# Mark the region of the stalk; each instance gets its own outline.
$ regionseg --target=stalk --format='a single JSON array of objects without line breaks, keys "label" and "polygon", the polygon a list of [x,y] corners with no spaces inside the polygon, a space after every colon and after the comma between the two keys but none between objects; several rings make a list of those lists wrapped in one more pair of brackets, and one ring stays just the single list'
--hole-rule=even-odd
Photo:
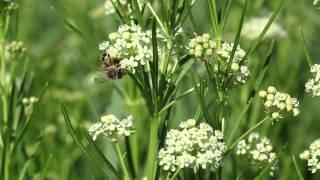
[{"label": "stalk", "polygon": [[[6,11],[4,14],[1,14],[0,27],[0,41],[1,61],[1,81],[4,91],[1,97],[2,102],[3,116],[3,122],[1,122],[3,127],[2,132],[4,134],[8,133],[11,131],[9,129],[5,129],[6,126],[7,128],[8,118],[8,103],[7,96],[8,88],[6,80],[6,51],[5,44],[6,32],[8,28],[9,22],[9,15]],[[9,150],[10,143],[10,139],[6,137],[6,142],[3,142],[7,145],[6,146],[3,150],[3,156],[4,154],[3,161],[3,166],[5,167],[2,167],[3,172],[1,172],[3,176],[2,176],[4,180],[9,180],[9,167],[10,157],[9,153],[10,149]]]},{"label": "stalk", "polygon": [[151,122],[149,138],[149,143],[147,159],[147,168],[146,166],[147,174],[147,179],[149,180],[153,180],[155,176],[156,168],[156,158],[158,146],[158,125],[159,115],[157,114],[155,114]]},{"label": "stalk", "polygon": [[129,180],[130,178],[129,174],[124,161],[123,158],[120,148],[119,144],[117,142],[116,145],[116,150],[118,157],[120,161],[120,165],[123,172],[124,172],[124,177],[125,175],[124,179],[126,180]]},{"label": "stalk", "polygon": [[234,148],[238,142],[242,140],[243,139],[253,131],[261,125],[266,121],[269,120],[269,116],[266,117],[262,120],[252,127],[247,131],[239,138],[229,147],[228,152]]}]

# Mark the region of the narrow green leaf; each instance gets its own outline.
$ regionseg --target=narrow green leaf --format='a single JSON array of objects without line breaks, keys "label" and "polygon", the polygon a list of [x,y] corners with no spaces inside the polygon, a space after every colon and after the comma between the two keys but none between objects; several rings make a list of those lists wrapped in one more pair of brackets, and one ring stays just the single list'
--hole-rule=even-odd
[{"label": "narrow green leaf", "polygon": [[50,163],[52,158],[52,154],[50,154],[42,170],[40,174],[40,176],[38,180],[44,180],[46,177]]},{"label": "narrow green leaf", "polygon": [[[93,157],[91,153],[87,151],[85,146],[84,145],[81,141],[81,137],[79,137],[76,133],[76,132],[71,123],[71,121],[69,117],[68,113],[64,104],[61,104],[61,108],[66,124],[68,130],[72,137],[74,141],[78,146],[80,149],[94,166],[99,170],[103,172],[106,177],[109,177],[110,175],[105,169],[97,164]],[[119,173],[116,171],[114,171],[114,168],[110,168],[112,169],[108,169],[113,173],[114,176],[119,178],[120,180]],[[97,151],[99,152],[95,151],[95,152],[99,153],[101,152]]]},{"label": "narrow green leaf", "polygon": [[31,159],[30,159],[26,161],[23,166],[22,170],[20,171],[18,180],[23,180],[27,179],[25,176],[28,169],[31,163]]},{"label": "narrow green leaf", "polygon": [[294,164],[295,169],[297,173],[299,180],[304,180],[304,178],[302,174],[298,164],[294,155],[292,155],[292,159]]},{"label": "narrow green leaf", "polygon": [[[244,21],[245,14],[247,9],[247,0],[245,0],[245,3],[243,8],[241,17],[238,28],[235,38],[233,47],[231,52],[230,57],[228,60],[227,69],[225,73],[225,78],[226,80],[230,72],[231,68],[231,64],[233,63],[233,59],[239,43],[241,34],[242,28]],[[226,85],[226,82],[224,82],[224,85]],[[226,87],[224,86],[223,86],[224,88]]]},{"label": "narrow green leaf", "polygon": [[260,33],[259,37],[258,37],[250,48],[249,50],[244,57],[242,61],[243,64],[243,62],[249,55],[255,51],[258,46],[262,41],[267,32],[277,16],[278,15],[286,0],[282,0],[280,3],[280,4],[276,10],[274,11],[270,18],[268,22],[261,33]]},{"label": "narrow green leaf", "polygon": [[54,8],[56,7],[51,6],[51,8],[54,13],[64,25],[77,34],[83,39],[93,46],[94,48],[98,49],[99,47],[98,45],[83,33],[76,27],[71,23],[60,13]]},{"label": "narrow green leaf", "polygon": [[301,43],[303,47],[307,62],[310,68],[313,64],[313,63],[310,55],[308,51],[308,48],[307,47],[305,38],[304,33],[302,27],[300,27],[300,35]]}]

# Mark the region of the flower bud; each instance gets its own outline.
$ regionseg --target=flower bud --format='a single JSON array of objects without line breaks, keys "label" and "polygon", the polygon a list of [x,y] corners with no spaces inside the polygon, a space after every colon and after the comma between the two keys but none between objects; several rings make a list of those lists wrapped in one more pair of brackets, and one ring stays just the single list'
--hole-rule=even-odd
[{"label": "flower bud", "polygon": [[293,116],[297,116],[301,113],[300,112],[298,108],[295,108],[291,111],[293,111]]},{"label": "flower bud", "polygon": [[238,71],[240,67],[239,66],[237,63],[232,63],[231,66],[231,70],[236,71]]},{"label": "flower bud", "polygon": [[272,105],[272,101],[267,100],[264,104],[264,105],[266,108],[270,108]]},{"label": "flower bud", "polygon": [[274,95],[272,94],[268,94],[267,96],[267,100],[272,101],[274,100]]},{"label": "flower bud", "polygon": [[269,94],[270,93],[272,94],[276,93],[276,88],[272,86],[269,86],[267,90]]},{"label": "flower bud", "polygon": [[116,40],[118,37],[118,33],[114,32],[109,34],[109,39],[112,41]]},{"label": "flower bud", "polygon": [[278,112],[274,112],[273,114],[272,112],[272,118],[275,119],[280,118],[280,114]]},{"label": "flower bud", "polygon": [[263,90],[259,92],[259,96],[263,98],[267,96],[267,92]]}]

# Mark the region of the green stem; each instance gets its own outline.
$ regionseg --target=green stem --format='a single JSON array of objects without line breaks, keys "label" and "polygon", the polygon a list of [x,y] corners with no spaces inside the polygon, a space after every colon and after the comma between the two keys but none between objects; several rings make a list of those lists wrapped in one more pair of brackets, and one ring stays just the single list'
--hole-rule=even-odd
[{"label": "green stem", "polygon": [[181,169],[180,168],[176,170],[176,171],[169,180],[174,180],[175,178],[179,173]]},{"label": "green stem", "polygon": [[124,178],[125,180],[129,180],[130,178],[129,174],[124,161],[123,158],[120,148],[119,144],[117,143],[115,144],[118,157],[119,158],[121,167],[124,173],[125,178],[124,176]]},{"label": "green stem", "polygon": [[152,120],[151,123],[149,138],[149,143],[147,159],[147,168],[146,166],[147,174],[147,178],[148,180],[152,180],[155,178],[156,166],[156,161],[158,145],[158,122],[159,116],[157,113]]},{"label": "green stem", "polygon": [[266,117],[262,120],[252,127],[239,138],[228,148],[227,152],[228,152],[234,148],[237,144],[237,143],[243,139],[253,131],[261,125],[266,121],[269,120],[269,116]]}]

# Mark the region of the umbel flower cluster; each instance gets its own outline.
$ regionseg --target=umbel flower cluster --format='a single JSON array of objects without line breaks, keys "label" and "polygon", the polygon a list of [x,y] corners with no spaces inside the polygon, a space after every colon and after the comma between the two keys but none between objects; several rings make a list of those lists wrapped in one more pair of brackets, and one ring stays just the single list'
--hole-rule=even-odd
[{"label": "umbel flower cluster", "polygon": [[311,93],[312,93],[312,96],[320,96],[320,64],[313,64],[310,70],[311,74],[312,72],[313,78],[309,79],[305,85],[306,91],[306,92]]},{"label": "umbel flower cluster", "polygon": [[[221,47],[217,46],[218,43],[210,38],[209,34],[204,34],[191,39],[187,48],[189,50],[189,54],[197,59],[211,63],[215,63],[215,71],[223,80],[226,73],[229,73],[227,78],[231,78],[233,84],[245,84],[251,74],[247,65],[247,61],[243,59],[246,54],[244,50],[240,48],[240,45],[237,46],[235,53],[231,61],[231,67],[228,67],[231,56],[234,43],[224,42],[222,43]],[[228,68],[230,68],[230,72]]]},{"label": "umbel flower cluster", "polygon": [[101,117],[101,121],[93,124],[89,127],[88,131],[91,136],[92,136],[93,140],[96,140],[98,136],[102,135],[107,137],[110,141],[114,142],[118,142],[122,140],[125,136],[129,136],[134,133],[133,124],[133,118],[132,116],[128,116],[127,118],[120,120],[115,116],[110,114],[110,115],[103,116]]},{"label": "umbel flower cluster", "polygon": [[13,55],[18,55],[25,52],[26,50],[26,48],[23,42],[21,41],[13,41],[7,45],[6,48],[9,53]]},{"label": "umbel flower cluster", "polygon": [[[244,23],[241,35],[245,38],[249,40],[254,40],[259,37],[260,33],[262,32],[264,28],[267,24],[270,18],[269,16],[265,16],[261,17],[256,17],[252,18],[246,22]],[[282,28],[280,24],[274,21],[268,30],[264,38],[265,39],[276,39],[285,37],[287,35],[286,31]]]},{"label": "umbel flower cluster", "polygon": [[215,41],[211,39],[209,34],[205,34],[197,36],[195,38],[191,39],[188,45],[189,54],[193,56],[202,60],[210,60],[210,59],[213,55],[213,53],[217,46]]},{"label": "umbel flower cluster", "polygon": [[226,149],[226,145],[223,141],[223,136],[222,132],[218,130],[214,130],[211,126],[206,123],[202,123],[196,128],[196,122],[193,118],[179,124],[180,130],[172,129],[167,133],[165,143],[165,147],[159,150],[159,165],[162,166],[165,171],[169,171],[173,172],[178,169],[187,168],[201,168],[205,169],[208,167],[215,169],[220,166],[223,158],[223,155]]},{"label": "umbel flower cluster", "polygon": [[[233,84],[242,84],[246,83],[249,78],[250,74],[250,73],[249,69],[247,65],[247,61],[243,59],[245,56],[246,52],[242,49],[241,50],[240,45],[238,45],[232,60],[231,67],[231,71],[228,75],[229,77],[227,78],[233,78]],[[218,49],[217,50],[216,54],[217,54],[218,63],[215,68],[218,73],[220,70],[222,76],[225,76],[224,75],[227,70],[229,61],[230,61],[232,51],[234,44],[234,43],[227,42],[223,42],[222,47]]]},{"label": "umbel flower cluster", "polygon": [[[276,153],[273,152],[273,148],[271,144],[269,139],[266,137],[261,137],[258,133],[254,132],[250,134],[246,140],[242,140],[237,144],[236,149],[236,154],[242,156],[246,157],[252,164],[256,165],[260,168],[264,167],[268,164],[273,162],[274,161],[276,157]],[[273,176],[274,174],[274,170],[276,169],[276,165],[272,165],[270,175]]]},{"label": "umbel flower cluster", "polygon": [[288,94],[281,92],[277,91],[276,87],[270,86],[267,89],[267,91],[263,90],[259,92],[259,96],[263,99],[264,99],[264,106],[266,110],[266,111],[270,116],[273,119],[278,119],[282,118],[285,114],[291,112],[293,116],[298,116],[300,112],[299,109],[299,101],[295,98],[293,98]]},{"label": "umbel flower cluster", "polygon": [[125,24],[118,27],[118,31],[109,34],[109,41],[104,41],[99,45],[99,49],[106,52],[108,54],[109,58],[113,60],[115,64],[119,65],[119,68],[125,69],[134,73],[136,68],[140,65],[144,66],[147,62],[152,60],[152,47],[151,38],[152,34],[150,30],[146,31],[143,31],[140,26],[136,25],[132,25],[130,26]]},{"label": "umbel flower cluster", "polygon": [[320,169],[320,139],[318,139],[313,142],[313,144],[312,142],[308,150],[306,150],[300,154],[300,158],[304,160],[307,160],[309,169],[312,173],[314,173],[318,170]]}]

